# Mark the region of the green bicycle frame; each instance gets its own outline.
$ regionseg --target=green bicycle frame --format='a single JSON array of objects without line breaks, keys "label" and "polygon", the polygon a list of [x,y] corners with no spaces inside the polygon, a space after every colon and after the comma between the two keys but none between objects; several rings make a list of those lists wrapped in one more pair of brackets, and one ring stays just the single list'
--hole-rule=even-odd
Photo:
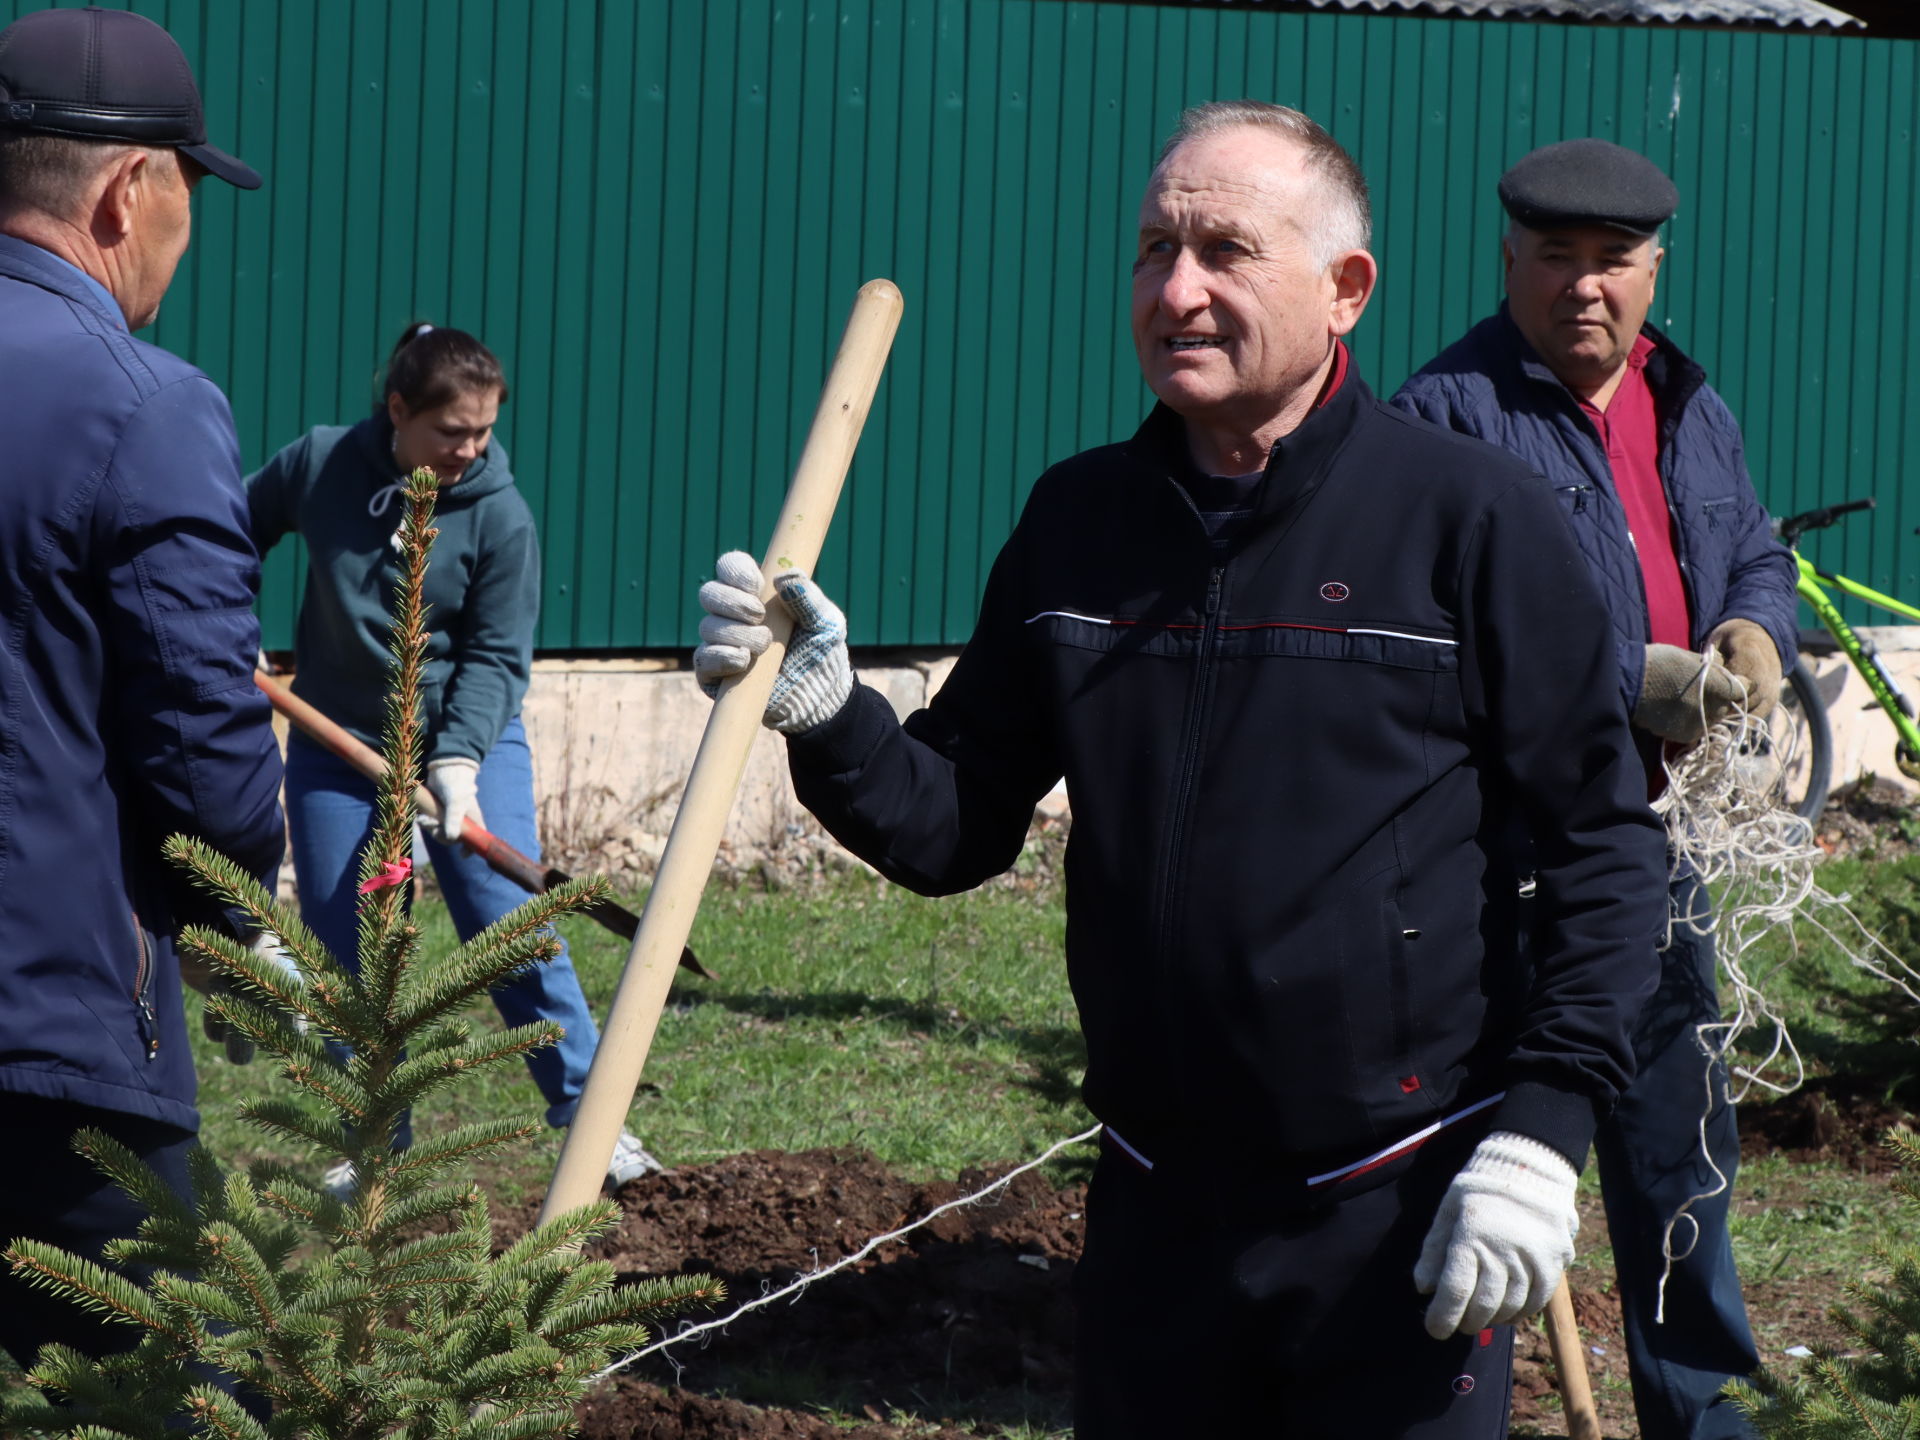
[{"label": "green bicycle frame", "polygon": [[1856,668],[1895,727],[1900,742],[1896,749],[1896,764],[1910,778],[1920,779],[1920,725],[1916,725],[1912,706],[1891,677],[1872,642],[1856,634],[1822,586],[1822,582],[1871,605],[1919,622],[1920,610],[1843,576],[1821,570],[1796,552],[1799,574],[1796,588]]}]

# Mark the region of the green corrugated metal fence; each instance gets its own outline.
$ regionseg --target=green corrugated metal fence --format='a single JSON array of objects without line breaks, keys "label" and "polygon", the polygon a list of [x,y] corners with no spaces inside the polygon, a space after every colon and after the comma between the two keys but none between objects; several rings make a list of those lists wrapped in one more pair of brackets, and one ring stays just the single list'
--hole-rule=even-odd
[{"label": "green corrugated metal fence", "polygon": [[[503,355],[514,389],[501,429],[542,527],[547,573],[539,643],[547,649],[684,646],[693,586],[720,547],[763,544],[853,290],[884,273],[906,291],[908,315],[822,570],[863,643],[937,645],[965,638],[988,563],[1035,475],[1052,459],[1130,431],[1145,407],[1123,319],[1132,214],[1155,144],[1185,103],[1248,94],[1300,105],[1354,149],[1374,184],[1383,286],[1355,341],[1366,375],[1383,392],[1498,302],[1496,175],[1532,145],[1592,133],[1644,150],[1673,173],[1683,193],[1655,317],[1704,362],[1743,421],[1761,494],[1778,510],[1876,492],[1879,514],[1817,541],[1819,556],[1882,588],[1920,594],[1920,489],[1903,481],[1920,375],[1915,43],[1784,33],[1628,29],[1014,0],[141,0],[183,43],[203,80],[213,137],[268,173],[259,195],[206,186],[194,246],[156,332],[228,388],[249,464],[316,423],[363,414],[387,344],[415,316],[473,329]],[[298,555],[273,556],[264,608],[271,643],[289,641]],[[0,20],[33,7],[0,0]]]}]

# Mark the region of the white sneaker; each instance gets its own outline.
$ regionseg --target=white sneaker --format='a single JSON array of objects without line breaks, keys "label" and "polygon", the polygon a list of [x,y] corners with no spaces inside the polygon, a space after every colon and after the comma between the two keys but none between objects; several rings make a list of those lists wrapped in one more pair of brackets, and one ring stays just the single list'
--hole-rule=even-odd
[{"label": "white sneaker", "polygon": [[328,1168],[321,1180],[319,1188],[343,1203],[350,1203],[354,1198],[356,1190],[356,1174],[351,1160],[341,1159]]},{"label": "white sneaker", "polygon": [[652,1156],[630,1132],[623,1130],[618,1139],[607,1169],[605,1187],[610,1190],[652,1174],[664,1173],[666,1168],[656,1157]]}]

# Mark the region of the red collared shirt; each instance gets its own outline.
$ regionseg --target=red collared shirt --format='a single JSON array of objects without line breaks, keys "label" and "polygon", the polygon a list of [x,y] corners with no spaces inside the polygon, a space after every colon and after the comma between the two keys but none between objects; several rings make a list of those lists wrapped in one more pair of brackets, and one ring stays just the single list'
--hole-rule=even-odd
[{"label": "red collared shirt", "polygon": [[1584,398],[1579,403],[1602,439],[1638,558],[1647,602],[1651,640],[1684,648],[1691,647],[1691,617],[1674,541],[1673,520],[1658,468],[1658,429],[1654,400],[1644,371],[1654,343],[1643,335],[1636,341],[1620,384],[1604,412]]}]

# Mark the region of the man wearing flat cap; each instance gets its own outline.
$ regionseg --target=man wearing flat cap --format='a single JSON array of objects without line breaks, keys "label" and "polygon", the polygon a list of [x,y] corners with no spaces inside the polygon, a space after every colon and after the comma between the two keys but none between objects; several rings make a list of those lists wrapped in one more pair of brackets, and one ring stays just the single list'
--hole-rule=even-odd
[{"label": "man wearing flat cap", "polygon": [[[0,435],[0,911],[0,1084],[15,1182],[0,1188],[0,1243],[27,1236],[97,1258],[108,1241],[134,1232],[144,1212],[70,1149],[78,1127],[101,1128],[147,1160],[179,1193],[190,1194],[185,1158],[199,1125],[173,932],[221,918],[161,859],[161,841],[176,831],[201,837],[258,877],[271,876],[281,856],[280,763],[264,700],[251,685],[258,575],[228,402],[204,373],[130,333],[152,323],[190,236],[192,188],[206,174],[252,189],[261,177],[207,142],[199,94],[181,50],[159,25],[126,11],[90,9],[41,10],[0,29]],[[0,1344],[23,1367],[53,1340],[98,1356],[137,1337],[0,1274]]]},{"label": "man wearing flat cap", "polygon": [[[1664,254],[1658,232],[1680,203],[1673,182],[1646,158],[1605,141],[1579,138],[1527,154],[1500,179],[1499,194],[1511,222],[1503,242],[1507,303],[1410,379],[1394,398],[1403,409],[1510,450],[1533,465],[1554,489],[1611,613],[1619,682],[1654,795],[1664,786],[1663,753],[1740,706],[1761,717],[1775,704],[1796,640],[1794,564],[1772,533],[1746,469],[1739,426],[1700,368],[1647,320]],[[1696,876],[1684,871],[1669,880],[1669,937],[1661,956],[1662,982],[1635,1031],[1637,1077],[1595,1139],[1617,1268],[1636,1408],[1645,1440],[1713,1440],[1752,1433],[1720,1387],[1758,1364],[1730,1248],[1727,1192],[1738,1162],[1737,1135],[1722,1064],[1710,1066],[1696,1027],[1719,1022],[1708,898]],[[1668,1227],[1685,1210],[1672,1232],[1670,1273],[1663,1250]]]}]

